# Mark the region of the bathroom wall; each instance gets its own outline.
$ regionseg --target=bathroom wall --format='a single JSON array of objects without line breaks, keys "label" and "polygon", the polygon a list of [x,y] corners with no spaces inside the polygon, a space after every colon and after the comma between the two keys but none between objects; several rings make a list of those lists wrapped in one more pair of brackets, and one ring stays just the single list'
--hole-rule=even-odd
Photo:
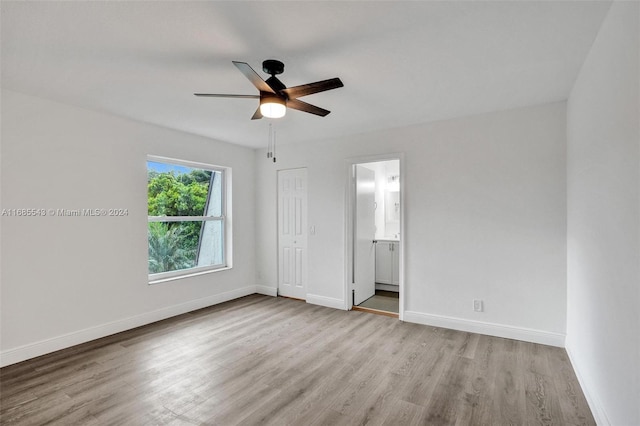
[{"label": "bathroom wall", "polygon": [[[376,210],[375,214],[376,226],[376,239],[397,238],[400,232],[399,207],[392,204],[399,203],[399,183],[391,184],[390,182],[392,178],[399,179],[399,160],[391,160],[361,164],[365,167],[375,172],[376,180]],[[393,185],[396,185],[394,189]]]},{"label": "bathroom wall", "polygon": [[398,238],[400,235],[400,180],[399,160],[385,162],[384,167],[385,171],[384,180],[384,209],[385,213],[384,228],[384,236]]}]

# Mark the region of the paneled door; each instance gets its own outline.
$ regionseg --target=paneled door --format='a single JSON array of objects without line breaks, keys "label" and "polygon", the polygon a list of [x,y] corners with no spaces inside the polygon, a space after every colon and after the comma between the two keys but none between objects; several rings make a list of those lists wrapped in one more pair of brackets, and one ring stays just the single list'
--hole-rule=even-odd
[{"label": "paneled door", "polygon": [[279,295],[301,299],[306,299],[307,271],[307,168],[283,170],[278,172],[278,288]]}]

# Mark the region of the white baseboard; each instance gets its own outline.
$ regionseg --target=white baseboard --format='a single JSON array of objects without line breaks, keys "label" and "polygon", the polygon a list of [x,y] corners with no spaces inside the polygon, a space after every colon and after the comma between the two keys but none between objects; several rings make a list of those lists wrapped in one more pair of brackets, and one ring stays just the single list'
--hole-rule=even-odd
[{"label": "white baseboard", "polygon": [[333,308],[335,309],[346,310],[344,299],[340,299],[323,296],[310,294],[306,294],[306,302],[312,304]]},{"label": "white baseboard", "polygon": [[404,311],[403,321],[409,322],[469,332],[536,343],[559,347],[564,347],[565,343],[565,336],[564,334],[510,326],[456,318],[410,311]]},{"label": "white baseboard", "polygon": [[375,283],[375,289],[377,290],[381,290],[395,292],[399,292],[399,285],[386,284],[382,283]]},{"label": "white baseboard", "polygon": [[570,342],[567,342],[566,348],[565,348],[583,393],[584,394],[595,421],[598,426],[609,426],[612,424],[607,416],[600,399],[597,395],[590,391],[590,389],[582,374],[578,364],[576,364],[574,355],[573,355]]},{"label": "white baseboard", "polygon": [[256,285],[256,293],[275,297],[277,296],[277,288],[263,285]]},{"label": "white baseboard", "polygon": [[122,319],[33,343],[4,351],[0,353],[0,367],[6,366],[49,353],[100,338],[175,316],[252,294],[257,293],[262,293],[262,286],[248,286],[242,288],[202,298]]}]

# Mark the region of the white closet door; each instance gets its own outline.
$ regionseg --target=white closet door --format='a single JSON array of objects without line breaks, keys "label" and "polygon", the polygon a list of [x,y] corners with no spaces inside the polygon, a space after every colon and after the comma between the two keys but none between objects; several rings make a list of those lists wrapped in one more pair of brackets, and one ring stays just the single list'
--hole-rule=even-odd
[{"label": "white closet door", "polygon": [[278,171],[278,260],[279,264],[278,271],[278,290],[280,295],[302,299],[306,299],[307,269],[307,169],[292,169]]}]

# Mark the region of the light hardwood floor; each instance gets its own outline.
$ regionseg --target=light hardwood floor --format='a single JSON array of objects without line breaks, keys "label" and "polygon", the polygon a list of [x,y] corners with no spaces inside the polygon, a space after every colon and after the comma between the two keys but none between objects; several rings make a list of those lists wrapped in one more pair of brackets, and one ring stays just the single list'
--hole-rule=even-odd
[{"label": "light hardwood floor", "polygon": [[431,424],[484,425],[519,424],[595,424],[564,349],[402,322],[397,319],[360,312],[334,310],[288,299],[252,295],[0,369],[0,424],[5,425],[42,425],[47,424],[118,425],[267,424],[280,425]]}]

